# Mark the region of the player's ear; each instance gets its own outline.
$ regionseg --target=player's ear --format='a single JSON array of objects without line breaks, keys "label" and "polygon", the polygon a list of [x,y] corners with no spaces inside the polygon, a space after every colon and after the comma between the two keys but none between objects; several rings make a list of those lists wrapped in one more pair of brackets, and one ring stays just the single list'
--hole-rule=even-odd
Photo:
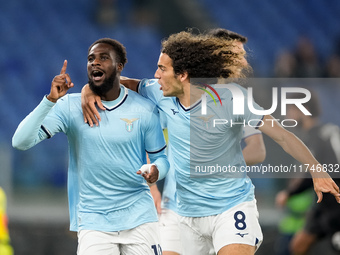
[{"label": "player's ear", "polygon": [[123,69],[123,64],[121,63],[120,62],[117,66],[117,71],[121,72]]},{"label": "player's ear", "polygon": [[186,72],[181,73],[179,76],[181,82],[183,82],[187,79],[189,78],[188,75],[189,74],[185,71]]}]

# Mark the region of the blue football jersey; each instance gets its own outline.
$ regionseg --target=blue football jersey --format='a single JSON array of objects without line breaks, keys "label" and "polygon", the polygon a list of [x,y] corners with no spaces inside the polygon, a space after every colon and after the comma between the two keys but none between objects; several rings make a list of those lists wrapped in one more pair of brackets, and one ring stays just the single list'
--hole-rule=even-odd
[{"label": "blue football jersey", "polygon": [[[207,107],[206,114],[202,114],[202,102],[198,101],[189,107],[184,107],[176,97],[164,97],[157,80],[143,79],[137,88],[139,93],[154,102],[167,119],[170,155],[169,159],[171,167],[175,171],[176,187],[176,197],[178,205],[177,211],[181,216],[200,217],[219,214],[240,203],[254,199],[254,187],[245,172],[240,171],[241,167],[245,165],[240,144],[243,133],[243,127],[247,125],[250,120],[253,126],[255,122],[260,122],[263,117],[252,113],[248,108],[246,99],[244,102],[244,111],[242,115],[233,113],[233,94],[227,89],[216,89],[221,99],[222,105],[215,105],[213,99],[207,99]],[[238,89],[247,99],[247,91],[240,86],[235,84]],[[258,105],[254,104],[254,108],[261,109]]]},{"label": "blue football jersey", "polygon": [[[16,134],[13,139],[37,134],[36,138],[27,143],[27,148],[59,132],[67,134],[69,149],[68,190],[70,217],[70,230],[77,231],[82,229],[104,231],[118,231],[133,228],[144,223],[157,221],[157,215],[149,188],[144,178],[136,173],[146,161],[146,151],[148,153],[152,162],[157,164],[161,178],[165,176],[169,166],[164,152],[166,147],[159,119],[158,111],[154,104],[136,93],[121,86],[120,96],[116,100],[108,102],[102,101],[107,110],[100,111],[101,119],[99,126],[91,127],[84,122],[81,106],[81,94],[70,94],[63,97],[54,105],[45,98],[41,103],[33,112],[33,118],[28,116],[20,125]],[[41,112],[47,112],[40,126],[38,118],[43,114],[36,114],[37,109]]]},{"label": "blue football jersey", "polygon": [[[170,164],[170,168],[168,173],[165,178],[162,196],[162,208],[166,208],[171,210],[175,212],[177,212],[176,190],[176,184],[174,168],[173,169]],[[243,133],[241,146],[244,140],[244,139],[253,135],[262,134],[259,130],[249,126],[245,126],[243,129]],[[167,156],[169,160],[172,157],[170,147],[168,144],[167,151]]]}]

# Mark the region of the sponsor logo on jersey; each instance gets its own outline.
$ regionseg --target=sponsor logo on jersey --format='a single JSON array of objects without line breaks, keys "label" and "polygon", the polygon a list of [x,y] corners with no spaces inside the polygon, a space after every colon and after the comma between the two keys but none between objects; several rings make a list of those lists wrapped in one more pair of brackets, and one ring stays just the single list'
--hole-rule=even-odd
[{"label": "sponsor logo on jersey", "polygon": [[175,110],[176,109],[171,109],[173,113],[173,115],[175,115],[180,112]]},{"label": "sponsor logo on jersey", "polygon": [[248,235],[248,233],[236,233],[236,235],[238,235],[243,238],[245,235]]}]

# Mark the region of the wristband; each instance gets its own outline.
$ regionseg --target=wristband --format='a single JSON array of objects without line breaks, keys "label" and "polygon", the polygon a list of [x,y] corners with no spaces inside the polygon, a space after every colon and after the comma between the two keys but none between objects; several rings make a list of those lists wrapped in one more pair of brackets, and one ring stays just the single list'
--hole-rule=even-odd
[{"label": "wristband", "polygon": [[156,164],[145,164],[143,165],[142,166],[139,170],[140,170],[142,175],[145,174],[151,173],[150,172],[151,166]]}]

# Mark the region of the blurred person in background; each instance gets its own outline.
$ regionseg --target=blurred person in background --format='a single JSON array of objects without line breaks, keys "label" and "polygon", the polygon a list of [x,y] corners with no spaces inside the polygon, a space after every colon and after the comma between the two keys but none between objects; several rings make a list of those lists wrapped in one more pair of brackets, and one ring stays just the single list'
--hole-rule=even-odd
[{"label": "blurred person in background", "polygon": [[300,179],[289,179],[289,185],[286,190],[279,192],[276,197],[276,201],[277,207],[284,210],[284,216],[280,221],[278,227],[278,236],[276,239],[274,250],[275,250],[275,255],[291,255],[290,243],[293,237],[297,232],[302,230],[306,222],[306,217],[307,213],[311,206],[314,202],[314,196],[313,192],[312,187],[309,188],[296,194],[288,194],[291,187],[295,187],[299,185]]},{"label": "blurred person in background", "polygon": [[[287,188],[278,193],[276,197],[276,204],[280,207],[288,206],[292,216],[296,225],[292,227],[291,235],[286,235],[286,247],[282,241],[276,249],[283,251],[286,249],[291,251],[288,253],[277,253],[281,255],[286,254],[302,255],[307,254],[310,249],[315,242],[340,230],[340,205],[336,202],[331,194],[324,194],[322,203],[311,203],[311,199],[309,191],[313,189],[313,183],[308,174],[305,174],[299,178],[291,180]],[[305,115],[294,105],[289,105],[287,109],[287,117],[293,119],[297,120],[299,130],[295,130],[299,135],[302,140],[308,147],[318,161],[322,164],[326,164],[330,172],[336,171],[336,167],[340,164],[340,130],[338,126],[330,123],[321,123],[319,120],[321,113],[318,96],[315,92],[311,91],[311,100],[304,104],[305,108],[313,115],[309,116]],[[334,181],[339,185],[340,179],[334,177]],[[291,98],[299,98],[299,95],[292,95]],[[287,225],[283,227],[290,228]]]},{"label": "blurred person in background", "polygon": [[340,55],[334,54],[330,56],[326,62],[325,71],[325,77],[330,78],[340,78]]},{"label": "blurred person in background", "polygon": [[297,62],[295,57],[291,52],[287,51],[282,51],[277,57],[275,62],[274,71],[274,76],[280,78],[289,78],[296,77],[296,70]]},{"label": "blurred person in background", "polygon": [[244,45],[248,42],[248,38],[235,32],[226,29],[220,28],[215,28],[217,29],[213,29],[209,30],[207,34],[214,37],[225,40],[228,42],[232,42],[233,48],[233,52],[238,53],[240,53],[242,57],[238,60],[240,64],[235,65],[233,66],[229,66],[229,67],[232,71],[232,72],[229,77],[232,78],[238,79],[240,78],[249,77],[252,71],[252,67],[248,64],[247,58],[247,53],[245,50]]},{"label": "blurred person in background", "polygon": [[315,49],[315,47],[310,38],[309,38],[305,36],[301,36],[298,40],[297,45],[295,51],[295,57],[297,62],[296,69],[296,77],[304,78],[307,77],[321,77],[322,75],[322,69],[318,55]]},{"label": "blurred person in background", "polygon": [[115,26],[118,21],[118,16],[119,12],[117,6],[117,1],[115,0],[97,0],[96,8],[96,14],[95,12],[97,22],[102,25],[107,26]]},{"label": "blurred person in background", "polygon": [[13,249],[11,245],[10,244],[10,237],[8,227],[8,220],[6,212],[6,206],[7,202],[6,199],[6,195],[3,189],[0,186],[0,255],[13,255]]}]

